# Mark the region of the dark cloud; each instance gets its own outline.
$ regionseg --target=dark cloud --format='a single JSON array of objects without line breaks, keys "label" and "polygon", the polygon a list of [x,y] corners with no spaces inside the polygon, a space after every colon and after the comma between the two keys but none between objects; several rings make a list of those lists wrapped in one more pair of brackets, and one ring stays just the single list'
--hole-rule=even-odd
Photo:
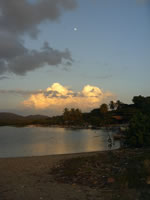
[{"label": "dark cloud", "polygon": [[[45,96],[43,97],[54,98],[60,98],[65,99],[69,97],[67,96],[71,96],[70,95],[74,97],[80,96],[72,92],[73,93],[68,93],[65,95],[63,95],[57,91],[53,90],[54,91],[50,90],[52,91],[40,90],[23,90],[19,89],[11,90],[7,90],[1,89],[0,92],[0,94],[7,94],[20,95],[25,96],[34,95],[41,94]],[[0,77],[0,81],[1,79],[1,78],[3,79],[8,78],[4,76],[2,77]]]},{"label": "dark cloud", "polygon": [[62,63],[64,59],[69,60],[71,63],[72,61],[71,53],[67,49],[63,51],[56,50],[50,47],[46,49],[42,49],[41,51],[31,50],[33,51],[28,51],[24,54],[20,56],[18,56],[8,62],[8,64],[6,64],[6,69],[9,71],[19,75],[25,75],[28,71],[32,71],[38,68],[40,68],[47,64],[47,65],[52,66],[57,66]]},{"label": "dark cloud", "polygon": [[6,68],[5,63],[3,59],[0,59],[0,74],[3,74],[6,70]]},{"label": "dark cloud", "polygon": [[1,31],[0,32],[0,60],[2,59],[8,61],[6,60],[10,60],[17,56],[23,55],[23,54],[27,52],[27,50],[23,45],[23,43],[19,38],[12,34],[7,32]]},{"label": "dark cloud", "polygon": [[44,91],[43,94],[45,97],[52,96],[50,97],[54,96],[55,97],[59,94],[61,94],[57,91]]},{"label": "dark cloud", "polygon": [[0,80],[9,79],[7,76],[0,76]]},{"label": "dark cloud", "polygon": [[0,0],[1,15],[0,22],[0,29],[2,30],[6,30],[10,32],[16,33],[18,34],[26,32],[31,33],[31,35],[36,35],[38,32],[37,25],[44,21],[54,21],[59,19],[59,18],[65,10],[71,10],[75,8],[76,6],[76,0],[39,0],[35,3],[31,3],[27,0]]},{"label": "dark cloud", "polygon": [[37,36],[39,32],[38,27],[39,24],[45,21],[54,21],[58,20],[64,11],[75,9],[76,5],[76,0],[38,0],[32,4],[29,0],[0,0],[0,74],[4,74],[5,72],[9,72],[14,73],[18,75],[25,75],[29,71],[35,70],[35,69],[43,67],[46,65],[53,66],[57,66],[60,64],[65,64],[67,66],[73,65],[72,64],[73,59],[72,59],[70,51],[67,49],[63,51],[58,50],[53,48],[46,42],[41,50],[30,50],[25,47],[22,38],[24,34],[28,34],[33,37]]},{"label": "dark cloud", "polygon": [[18,89],[14,90],[0,90],[0,94],[14,94],[17,95],[15,94],[20,95],[26,96],[34,94],[39,94],[43,92],[42,90],[38,91],[40,90],[23,90]]}]

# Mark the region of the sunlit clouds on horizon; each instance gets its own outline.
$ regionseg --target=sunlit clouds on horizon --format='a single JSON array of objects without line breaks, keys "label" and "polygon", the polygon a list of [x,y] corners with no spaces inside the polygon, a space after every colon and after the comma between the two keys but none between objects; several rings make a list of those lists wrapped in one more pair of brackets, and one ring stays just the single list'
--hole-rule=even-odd
[{"label": "sunlit clouds on horizon", "polygon": [[22,103],[25,107],[29,109],[42,110],[49,109],[54,111],[54,109],[56,113],[61,114],[65,107],[70,108],[78,108],[82,110],[83,111],[88,111],[92,109],[101,106],[99,105],[105,102],[106,103],[115,98],[115,95],[110,92],[105,92],[101,89],[100,88],[95,86],[89,85],[84,86],[82,90],[78,92],[75,92],[67,87],[62,85],[59,83],[54,83],[44,91],[45,90],[39,91],[39,93],[38,94],[34,94],[30,95],[30,97],[22,102]]}]

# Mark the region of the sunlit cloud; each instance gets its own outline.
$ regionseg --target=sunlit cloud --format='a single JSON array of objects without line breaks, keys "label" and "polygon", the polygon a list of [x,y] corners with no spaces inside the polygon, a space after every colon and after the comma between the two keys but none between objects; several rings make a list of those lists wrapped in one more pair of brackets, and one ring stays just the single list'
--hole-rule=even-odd
[{"label": "sunlit cloud", "polygon": [[43,90],[40,92],[36,94],[32,94],[29,98],[24,101],[23,104],[26,108],[30,109],[41,110],[49,109],[54,111],[55,109],[56,113],[59,113],[60,115],[65,107],[70,108],[74,107],[75,108],[79,108],[83,111],[88,111],[94,108],[99,107],[103,102],[107,102],[106,103],[115,98],[115,96],[110,92],[105,92],[101,89],[98,87],[90,85],[87,85],[83,87],[82,91],[76,92],[75,92],[67,87],[62,85],[58,83],[54,83],[44,91]]}]

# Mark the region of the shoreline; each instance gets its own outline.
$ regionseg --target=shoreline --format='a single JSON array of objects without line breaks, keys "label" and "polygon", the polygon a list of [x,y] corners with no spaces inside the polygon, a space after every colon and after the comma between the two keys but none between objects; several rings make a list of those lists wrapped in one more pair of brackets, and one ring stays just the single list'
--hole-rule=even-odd
[{"label": "shoreline", "polygon": [[19,124],[21,125],[15,124],[6,124],[4,125],[0,125],[0,127],[14,127],[18,128],[31,127],[42,127],[49,128],[47,127],[52,128],[59,128],[74,129],[88,129],[97,130],[104,129],[104,130],[119,129],[121,127],[125,127],[128,125],[124,124],[115,124],[104,126],[94,126],[90,125],[86,126],[70,125],[57,125],[41,124]]},{"label": "shoreline", "polygon": [[[120,177],[125,173],[121,170],[128,169],[132,169],[131,165],[129,168],[127,164],[132,164],[132,160],[136,162],[138,167],[139,158],[145,157],[143,161],[146,159],[146,164],[149,164],[150,160],[150,156],[149,155],[150,149],[125,149],[121,148],[123,149],[119,149],[108,151],[101,151],[80,153],[68,154],[51,155],[41,156],[23,157],[7,158],[0,158],[0,200],[25,200],[29,199],[34,200],[59,200],[61,199],[68,200],[120,200],[123,198],[117,198],[118,195],[128,194],[133,198],[124,198],[130,200],[134,199],[135,195],[134,190],[130,190],[125,184],[124,187],[124,191],[116,189],[110,186],[117,183],[117,179],[115,179],[118,174],[118,166],[122,173]],[[79,167],[81,171],[81,169],[77,162],[81,161],[81,163],[86,160],[89,160],[89,164],[82,168],[81,175],[75,177],[79,177],[79,182],[82,180],[84,184],[79,184],[73,181],[69,182],[59,180],[59,175],[62,174],[62,180],[64,180],[63,177],[70,173],[69,178],[74,175],[74,171],[72,174],[72,163],[74,168]],[[99,181],[103,177],[107,176],[107,179],[102,183],[106,183],[107,187],[98,189],[88,186],[89,182],[91,178],[95,178],[100,175]],[[55,175],[52,170],[56,167],[60,168],[59,169],[59,173]],[[113,172],[112,169],[115,170],[117,169],[117,174],[112,178],[111,172]],[[85,174],[91,165],[93,170],[88,171],[88,176]],[[62,164],[67,161],[67,164],[65,168],[62,168]],[[137,172],[135,169],[133,178],[138,176]],[[147,179],[148,187],[150,183],[150,179]],[[100,164],[101,166],[97,172],[97,168]],[[91,177],[90,173],[96,173]],[[96,183],[95,181],[91,183],[92,185]],[[95,165],[95,160],[98,165]],[[117,164],[116,168],[113,167]],[[87,178],[86,182],[83,181]],[[137,192],[136,195],[140,195]],[[64,172],[61,170],[65,170]]]},{"label": "shoreline", "polygon": [[98,153],[103,153],[111,151],[116,151],[122,149],[120,148],[118,149],[107,150],[99,151],[93,151],[87,152],[71,153],[60,154],[44,155],[40,155],[26,156],[10,157],[0,157],[0,161],[2,159],[21,159],[25,158],[26,159],[35,158],[33,159],[38,158],[45,158],[49,157],[50,160],[51,157],[62,158],[60,157],[66,158],[64,157],[68,158],[66,157],[71,157],[86,156],[94,154],[92,155],[94,155]]},{"label": "shoreline", "polygon": [[[87,198],[83,186],[83,191],[80,186],[75,187],[69,184],[65,184],[57,183],[54,179],[50,174],[51,169],[57,165],[62,161],[74,158],[91,156],[99,154],[97,152],[90,152],[86,153],[81,153],[71,154],[63,155],[65,154],[42,156],[25,157],[5,158],[0,158],[0,199],[3,200],[21,200],[19,199],[25,200],[29,199],[36,200],[40,199],[43,200],[58,200],[62,199],[66,200],[75,199],[86,200]],[[92,189],[88,188],[87,190],[89,191]],[[78,193],[78,197],[76,196]]]}]

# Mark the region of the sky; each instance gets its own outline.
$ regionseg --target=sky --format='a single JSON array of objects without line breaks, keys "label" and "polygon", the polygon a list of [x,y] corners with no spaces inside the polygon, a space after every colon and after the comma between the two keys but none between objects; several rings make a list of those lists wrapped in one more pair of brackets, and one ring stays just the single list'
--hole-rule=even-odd
[{"label": "sky", "polygon": [[150,73],[150,0],[49,0],[0,0],[0,112],[12,112],[24,115],[31,114],[45,114],[50,116],[62,114],[64,107],[73,108],[71,107],[79,108],[85,112],[98,107],[103,103],[109,103],[110,100],[120,100],[125,103],[131,103],[133,96],[140,95],[149,96],[150,90],[150,81],[149,77]]}]

